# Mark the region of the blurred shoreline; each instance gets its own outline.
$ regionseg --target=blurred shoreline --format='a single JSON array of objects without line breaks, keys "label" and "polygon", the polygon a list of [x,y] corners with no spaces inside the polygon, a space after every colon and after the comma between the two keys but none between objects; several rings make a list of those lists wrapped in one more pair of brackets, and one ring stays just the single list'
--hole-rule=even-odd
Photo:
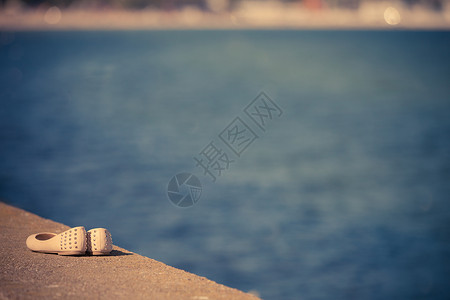
[{"label": "blurred shoreline", "polygon": [[122,30],[197,29],[442,29],[446,30],[450,29],[450,6],[446,6],[443,10],[434,10],[423,7],[409,7],[387,2],[368,3],[360,6],[356,9],[342,8],[332,8],[313,10],[297,4],[283,4],[270,2],[246,2],[232,10],[218,11],[203,10],[193,6],[189,6],[176,10],[165,10],[150,8],[139,10],[133,10],[117,8],[86,9],[72,8],[61,9],[55,6],[33,8],[13,7],[5,7],[0,10],[0,30]]}]

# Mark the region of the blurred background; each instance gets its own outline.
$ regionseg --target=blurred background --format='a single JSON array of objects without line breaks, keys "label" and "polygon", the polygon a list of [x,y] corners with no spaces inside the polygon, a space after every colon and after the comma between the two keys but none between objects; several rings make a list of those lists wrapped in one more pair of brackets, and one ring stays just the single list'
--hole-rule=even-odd
[{"label": "blurred background", "polygon": [[49,29],[102,29],[195,28],[314,28],[373,28],[395,26],[414,28],[450,28],[450,0],[283,0],[129,0],[53,0],[49,1],[37,0],[1,0],[0,5],[0,26],[4,28]]},{"label": "blurred background", "polygon": [[[265,299],[444,299],[450,298],[450,267],[450,33],[448,29],[448,1],[281,1],[1,1],[0,27],[0,200],[70,226],[105,227],[111,230],[116,245],[229,286],[254,293]],[[259,137],[214,184],[195,164],[194,157],[230,123],[263,90],[283,109],[283,115],[268,124],[266,132],[257,131]],[[182,171],[194,173],[202,182],[203,192],[196,206],[179,210],[167,200],[167,184],[172,176]]]}]

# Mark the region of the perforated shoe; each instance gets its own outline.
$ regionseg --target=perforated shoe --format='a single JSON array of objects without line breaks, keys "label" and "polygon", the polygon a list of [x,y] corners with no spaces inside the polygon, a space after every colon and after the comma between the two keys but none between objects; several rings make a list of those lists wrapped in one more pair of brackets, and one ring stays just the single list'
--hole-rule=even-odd
[{"label": "perforated shoe", "polygon": [[87,231],[87,248],[86,253],[94,255],[109,255],[112,250],[113,246],[112,241],[112,237],[110,233],[107,229],[103,228],[95,228]]},{"label": "perforated shoe", "polygon": [[81,227],[75,227],[58,234],[46,232],[39,233],[31,235],[27,238],[26,243],[27,247],[32,251],[48,253],[56,253],[59,255],[81,255],[85,254],[87,246],[87,234],[84,227],[80,226]]}]

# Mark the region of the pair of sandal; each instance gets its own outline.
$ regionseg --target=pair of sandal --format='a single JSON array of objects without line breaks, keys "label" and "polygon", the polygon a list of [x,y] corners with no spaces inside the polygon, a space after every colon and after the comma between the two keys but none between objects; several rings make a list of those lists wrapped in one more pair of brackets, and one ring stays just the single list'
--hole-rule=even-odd
[{"label": "pair of sandal", "polygon": [[113,247],[111,234],[106,228],[97,228],[86,231],[84,227],[82,226],[72,228],[59,234],[44,232],[31,235],[27,238],[26,243],[27,247],[32,251],[48,253],[56,253],[59,255],[82,255],[86,254],[99,255],[109,255]]}]

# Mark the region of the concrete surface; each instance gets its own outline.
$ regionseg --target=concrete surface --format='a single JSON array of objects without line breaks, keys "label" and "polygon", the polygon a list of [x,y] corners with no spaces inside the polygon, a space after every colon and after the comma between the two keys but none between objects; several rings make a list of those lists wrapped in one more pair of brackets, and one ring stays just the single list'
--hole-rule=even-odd
[{"label": "concrete surface", "polygon": [[27,237],[32,234],[45,231],[57,233],[67,230],[68,226],[40,217],[36,215],[0,202],[0,299],[54,299],[58,298],[73,299],[190,299],[194,300],[225,299],[243,299],[255,300],[260,298],[214,282],[205,278],[169,266],[162,263],[115,246],[110,256],[63,256],[33,252],[27,248],[25,242]]}]

